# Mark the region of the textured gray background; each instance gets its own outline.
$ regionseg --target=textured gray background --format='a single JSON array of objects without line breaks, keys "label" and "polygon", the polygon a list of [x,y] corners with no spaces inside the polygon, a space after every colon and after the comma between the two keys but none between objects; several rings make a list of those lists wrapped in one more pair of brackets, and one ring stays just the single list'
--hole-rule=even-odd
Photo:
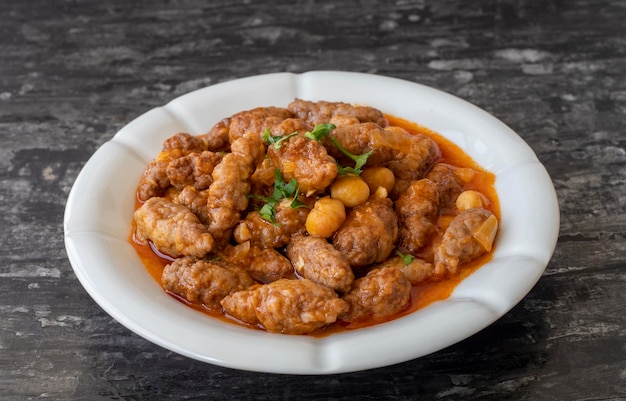
[{"label": "textured gray background", "polygon": [[[439,1],[205,1],[195,0],[136,2],[121,0],[94,1],[0,0],[0,399],[171,400],[199,399],[454,400],[626,400],[626,212],[626,2],[617,0]],[[376,370],[323,377],[262,374],[237,371],[196,362],[149,343],[118,324],[93,302],[74,276],[64,248],[62,222],[66,197],[79,171],[95,150],[133,118],[190,90],[245,76],[280,71],[299,71],[331,69],[376,73],[423,83],[467,99],[500,118],[528,142],[553,178],[561,209],[561,232],[555,254],[540,282],[522,302],[492,326],[462,342],[427,357]]]}]

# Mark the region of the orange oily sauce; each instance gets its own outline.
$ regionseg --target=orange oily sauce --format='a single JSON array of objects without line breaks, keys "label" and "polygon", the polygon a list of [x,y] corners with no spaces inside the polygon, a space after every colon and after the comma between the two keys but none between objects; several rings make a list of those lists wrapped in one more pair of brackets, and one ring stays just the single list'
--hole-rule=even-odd
[{"label": "orange oily sauce", "polygon": [[[490,252],[471,262],[462,265],[459,274],[440,281],[423,283],[412,287],[410,304],[402,311],[386,318],[374,320],[370,319],[351,323],[339,321],[308,335],[316,337],[324,337],[332,334],[366,327],[397,319],[423,308],[434,302],[448,298],[458,284],[483,265],[491,260],[494,248]],[[472,169],[474,173],[469,181],[464,183],[464,190],[474,190],[484,194],[489,203],[484,207],[491,211],[500,220],[500,210],[497,195],[495,191],[495,175],[479,166],[474,160],[453,143],[430,129],[397,117],[386,115],[391,126],[401,127],[413,134],[426,134],[437,143],[441,152],[441,157],[439,161],[459,167],[464,167]],[[129,238],[129,242],[135,249],[140,259],[148,272],[160,285],[163,268],[173,260],[159,253],[148,244],[142,244],[135,240],[134,236],[135,226],[133,221]],[[220,311],[211,311],[199,304],[191,303],[174,294],[167,292],[176,299],[201,312],[225,322],[250,326],[240,323],[234,319],[225,315]],[[438,220],[437,225],[440,233],[444,232],[453,217],[443,211]],[[141,206],[140,202],[136,201],[135,209]]]}]

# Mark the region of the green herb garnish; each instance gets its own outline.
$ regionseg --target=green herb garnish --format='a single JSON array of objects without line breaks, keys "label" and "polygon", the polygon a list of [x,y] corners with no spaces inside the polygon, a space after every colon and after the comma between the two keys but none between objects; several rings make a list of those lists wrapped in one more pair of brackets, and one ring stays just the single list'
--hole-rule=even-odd
[{"label": "green herb garnish", "polygon": [[413,255],[409,254],[404,254],[399,251],[396,251],[396,253],[402,260],[405,266],[407,266],[413,262],[415,258]]},{"label": "green herb garnish", "polygon": [[[355,167],[345,167],[338,165],[339,174],[344,175],[353,174],[358,176],[362,172],[362,168],[366,163],[368,159],[374,151],[374,149],[362,155],[354,155],[347,151],[336,139],[331,137],[330,140],[339,150],[343,154],[355,162]],[[316,125],[312,132],[305,132],[304,136],[310,139],[320,142],[329,135],[330,131],[336,128],[335,124],[329,123],[325,124],[320,124]]]},{"label": "green herb garnish", "polygon": [[269,128],[266,128],[263,135],[263,141],[269,143],[267,144],[273,145],[275,149],[280,149],[282,146],[282,142],[288,139],[293,136],[297,135],[297,131],[290,134],[279,136],[272,136],[270,132]]},{"label": "green herb garnish", "polygon": [[303,135],[307,138],[320,142],[330,133],[330,131],[336,128],[335,124],[329,123],[321,123],[323,124],[318,124],[314,127],[313,131],[307,132]]},{"label": "green herb garnish", "polygon": [[354,167],[346,167],[338,166],[339,170],[339,174],[345,175],[352,174],[359,176],[362,171],[362,168],[366,163],[369,157],[373,154],[374,150],[370,150],[370,151],[364,154],[360,155],[356,155],[352,154],[345,149],[335,138],[330,138],[331,142],[346,156],[356,162]]},{"label": "green herb garnish", "polygon": [[278,225],[275,220],[276,216],[276,205],[283,199],[293,198],[289,206],[293,209],[301,207],[309,207],[309,206],[299,201],[298,198],[300,191],[295,178],[293,178],[287,183],[283,178],[280,169],[275,169],[275,175],[274,190],[271,197],[264,197],[252,194],[249,197],[262,200],[264,204],[258,211],[261,217],[275,225]]}]

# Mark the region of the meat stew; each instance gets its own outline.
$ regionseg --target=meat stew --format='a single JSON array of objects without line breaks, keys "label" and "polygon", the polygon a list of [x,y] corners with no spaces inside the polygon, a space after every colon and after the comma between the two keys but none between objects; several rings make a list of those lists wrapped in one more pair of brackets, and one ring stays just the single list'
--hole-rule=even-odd
[{"label": "meat stew", "polygon": [[176,134],[165,141],[161,152],[150,162],[137,187],[137,203],[130,239],[150,272],[169,294],[197,309],[226,320],[267,331],[291,334],[327,335],[337,331],[354,329],[394,319],[449,295],[456,284],[490,258],[498,229],[499,211],[493,175],[478,166],[456,146],[430,130],[371,108],[335,102],[313,102],[296,99],[285,108],[265,107],[244,111],[223,119],[203,135]]}]

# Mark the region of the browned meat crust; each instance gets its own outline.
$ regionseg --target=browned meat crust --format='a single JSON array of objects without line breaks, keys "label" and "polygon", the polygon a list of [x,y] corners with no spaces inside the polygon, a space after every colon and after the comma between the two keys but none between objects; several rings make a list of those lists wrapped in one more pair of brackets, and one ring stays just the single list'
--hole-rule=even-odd
[{"label": "browned meat crust", "polygon": [[222,304],[227,313],[240,320],[252,324],[261,324],[267,331],[288,334],[306,334],[336,321],[338,315],[346,312],[348,308],[346,302],[339,298],[333,290],[306,279],[297,280],[281,279],[268,284],[262,285],[248,291],[238,292],[223,299]]},{"label": "browned meat crust", "polygon": [[229,294],[248,288],[254,284],[252,278],[241,268],[237,266],[225,266],[214,261],[199,260],[189,257],[175,259],[176,260],[164,268],[161,280],[165,289],[184,298],[193,303],[200,303],[208,309],[220,309],[220,301]]},{"label": "browned meat crust", "polygon": [[389,257],[394,248],[398,233],[397,217],[393,209],[391,200],[377,192],[371,196],[365,203],[353,209],[348,213],[346,221],[334,235],[332,240],[333,244],[350,263],[351,267],[360,267],[375,263],[380,263]]},{"label": "browned meat crust", "polygon": [[398,269],[411,284],[414,285],[429,281],[433,276],[433,267],[432,263],[427,262],[423,259],[415,258],[407,264],[399,255],[388,259],[376,267],[380,269],[391,267]]},{"label": "browned meat crust", "polygon": [[179,189],[189,186],[193,186],[198,190],[208,189],[213,181],[211,174],[217,164],[221,161],[223,154],[206,151],[199,153],[191,153],[171,161],[167,166],[166,173],[171,185]]},{"label": "browned meat crust", "polygon": [[399,238],[398,247],[401,252],[417,253],[422,248],[429,243],[431,238],[436,232],[435,220],[439,211],[439,193],[436,184],[426,178],[418,181],[413,181],[409,187],[401,194],[395,204],[395,210],[398,216],[399,232]]},{"label": "browned meat crust", "polygon": [[373,122],[382,127],[388,126],[388,122],[383,113],[375,108],[359,106],[354,106],[350,104],[341,102],[332,102],[322,101],[314,102],[297,99],[288,105],[288,109],[297,117],[306,121],[310,124],[314,126],[321,123],[329,123],[334,116],[352,117],[361,122]]},{"label": "browned meat crust", "polygon": [[458,178],[455,173],[457,169],[456,167],[445,163],[437,163],[432,168],[427,175],[427,178],[434,182],[438,187],[440,205],[443,206],[451,202],[455,201],[458,196],[463,190],[462,183]]},{"label": "browned meat crust", "polygon": [[[270,222],[262,218],[258,211],[251,211],[240,223],[235,229],[234,234],[235,240],[239,243],[243,243],[249,240],[252,244],[265,248],[278,248],[286,245],[294,234],[306,232],[305,224],[307,216],[310,211],[309,207],[291,208],[291,200],[284,199],[276,205],[276,210],[275,223]],[[309,202],[301,197],[304,202]]]},{"label": "browned meat crust", "polygon": [[457,215],[452,221],[443,236],[441,243],[435,248],[434,261],[434,272],[435,276],[444,276],[448,274],[457,274],[461,264],[472,260],[482,255],[488,251],[478,242],[474,239],[473,234],[480,226],[492,213],[482,208],[469,209]]},{"label": "browned meat crust", "polygon": [[251,186],[250,177],[255,167],[262,158],[265,152],[261,137],[253,133],[247,133],[231,145],[231,153],[226,154],[218,165],[214,169],[212,174],[213,182],[209,188],[207,203],[209,218],[209,231],[218,240],[225,239],[239,220],[243,211],[248,207],[249,195]]},{"label": "browned meat crust", "polygon": [[287,255],[291,261],[297,273],[301,276],[337,291],[344,292],[348,291],[351,287],[354,280],[354,275],[347,259],[336,249],[324,239],[309,236],[297,235],[291,239],[287,248]]},{"label": "browned meat crust", "polygon": [[242,137],[249,132],[256,133],[260,138],[266,129],[278,125],[284,120],[292,117],[292,113],[288,110],[284,108],[274,107],[260,107],[254,109],[241,112],[234,115],[229,119],[229,141],[232,145],[238,139]]},{"label": "browned meat crust", "polygon": [[367,275],[355,281],[352,290],[342,297],[349,305],[349,310],[345,313],[340,315],[340,319],[350,322],[367,319],[378,319],[390,316],[406,308],[410,302],[411,284],[398,269],[391,267],[370,270]]},{"label": "browned meat crust", "polygon": [[136,226],[135,236],[138,240],[144,242],[151,241],[158,250],[172,257],[190,256],[201,257],[212,251],[215,243],[212,236],[194,213],[184,206],[172,202],[164,198],[154,197],[148,200],[134,212],[134,219]]},{"label": "browned meat crust", "polygon": [[252,278],[263,283],[267,283],[275,281],[282,278],[295,278],[293,266],[288,258],[273,248],[263,248],[250,244],[250,241],[236,246],[231,246],[227,247],[221,256],[225,261],[239,266],[243,268],[249,273]]},{"label": "browned meat crust", "polygon": [[295,178],[299,185],[303,194],[310,195],[323,191],[326,187],[330,185],[337,175],[338,171],[335,159],[328,154],[326,148],[318,142],[306,138],[303,136],[296,135],[282,142],[280,148],[270,145],[268,148],[268,155],[273,165],[277,167],[281,170],[283,177],[287,182]]}]

